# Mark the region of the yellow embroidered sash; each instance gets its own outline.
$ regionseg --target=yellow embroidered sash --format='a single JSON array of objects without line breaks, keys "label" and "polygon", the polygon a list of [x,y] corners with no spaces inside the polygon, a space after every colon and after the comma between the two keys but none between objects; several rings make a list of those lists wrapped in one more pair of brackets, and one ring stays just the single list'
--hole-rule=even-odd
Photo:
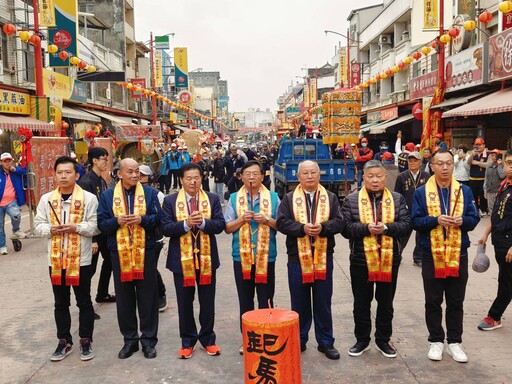
[{"label": "yellow embroidered sash", "polygon": [[[122,225],[117,231],[116,236],[120,265],[121,274],[120,278],[121,282],[125,282],[144,279],[145,240],[145,229],[140,225]],[[130,214],[128,207],[128,203],[121,182],[118,182],[114,188],[113,203],[113,213],[116,218],[121,216]],[[133,214],[143,216],[146,214],[146,204],[144,192],[142,184],[137,183],[135,190]]]},{"label": "yellow embroidered sash", "polygon": [[[268,261],[270,245],[270,227],[265,224],[259,224],[254,232],[251,223],[245,223],[239,230],[239,245],[243,279],[250,280],[252,266],[256,260],[255,282],[267,284],[267,277]],[[271,216],[272,211],[271,196],[270,192],[265,186],[261,185],[259,192],[259,212],[265,216]],[[236,211],[239,218],[249,209],[248,204],[247,191],[244,185],[236,194]],[[256,244],[254,245],[252,235],[257,231],[258,235]],[[255,249],[255,258],[253,252]]]},{"label": "yellow embroidered sash", "polygon": [[[67,236],[67,249],[65,248],[64,239],[66,235],[62,234],[52,236],[51,241],[51,252],[50,256],[51,264],[51,280],[53,285],[61,285],[62,270],[66,270],[66,279],[65,284],[68,286],[79,286],[80,267],[81,243],[80,234],[76,233],[69,233]],[[64,224],[78,224],[83,220],[84,208],[84,194],[83,190],[80,186],[75,185],[71,198],[69,217]],[[52,225],[60,225],[59,220],[62,220],[61,212],[62,206],[62,196],[59,187],[53,191],[50,201],[55,213],[50,212],[51,222]]]},{"label": "yellow embroidered sash", "polygon": [[[196,280],[196,270],[200,269],[200,285],[207,285],[211,284],[212,271],[211,252],[211,245],[209,235],[198,229],[196,233],[192,228],[189,232],[180,237],[181,262],[184,279],[183,287],[190,287],[195,286]],[[188,203],[184,189],[181,189],[178,194],[176,202],[176,221],[184,221],[189,217]],[[197,205],[204,219],[211,219],[211,206],[207,194],[201,189],[198,195]],[[199,244],[196,242],[199,237]]]},{"label": "yellow embroidered sash", "polygon": [[[369,236],[364,237],[363,242],[368,271],[368,281],[385,282],[392,282],[393,252],[393,238],[385,235],[379,235],[370,234]],[[376,219],[385,224],[394,222],[395,212],[394,200],[391,192],[385,187],[382,198],[381,212],[375,212],[367,190],[363,185],[358,197],[358,206],[361,223],[366,224],[375,223]],[[379,245],[378,238],[379,236],[381,241]]]},{"label": "yellow embroidered sash", "polygon": [[[434,263],[435,273],[435,278],[459,277],[459,264],[461,249],[462,238],[461,229],[458,227],[450,227],[444,228],[440,225],[430,231],[431,243],[431,249]],[[441,209],[441,203],[437,185],[434,177],[431,177],[426,184],[426,200],[428,215],[434,217],[438,217],[442,214]],[[447,214],[454,217],[463,216],[464,198],[461,190],[458,200],[457,195],[461,186],[459,182],[452,178],[450,189],[450,199]]]},{"label": "yellow embroidered sash", "polygon": [[[311,244],[310,237],[306,236],[297,239],[299,260],[301,265],[303,283],[313,283],[315,279],[322,280],[326,280],[327,262],[327,250],[328,238],[317,236],[313,244]],[[313,207],[314,217],[312,221],[313,224],[323,223],[329,219],[330,209],[329,198],[327,192],[323,186],[319,185]],[[293,211],[295,220],[303,224],[308,223],[307,207],[305,193],[299,184],[295,189],[292,196],[293,202]],[[312,245],[314,245],[314,253],[312,256]]]}]

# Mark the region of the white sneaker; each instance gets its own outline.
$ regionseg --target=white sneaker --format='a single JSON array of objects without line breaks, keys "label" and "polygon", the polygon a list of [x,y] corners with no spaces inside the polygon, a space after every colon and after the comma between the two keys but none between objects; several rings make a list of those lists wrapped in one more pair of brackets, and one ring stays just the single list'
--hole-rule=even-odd
[{"label": "white sneaker", "polygon": [[442,359],[444,343],[440,342],[431,342],[430,345],[428,354],[428,358],[431,360],[436,361],[441,361]]},{"label": "white sneaker", "polygon": [[7,249],[7,247],[0,247],[0,254],[5,255],[7,255],[8,254]]},{"label": "white sneaker", "polygon": [[459,343],[451,343],[453,344],[448,344],[447,348],[447,352],[455,361],[460,363],[464,363],[468,362],[468,358],[461,344]]},{"label": "white sneaker", "polygon": [[19,230],[15,232],[14,232],[11,238],[14,239],[23,239],[27,237],[27,236],[23,231]]}]

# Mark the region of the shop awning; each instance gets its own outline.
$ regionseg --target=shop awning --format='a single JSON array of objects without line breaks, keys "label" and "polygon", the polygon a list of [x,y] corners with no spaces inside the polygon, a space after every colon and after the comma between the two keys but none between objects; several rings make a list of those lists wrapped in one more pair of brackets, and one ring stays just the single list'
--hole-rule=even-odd
[{"label": "shop awning", "polygon": [[84,121],[101,122],[101,119],[97,116],[89,113],[82,110],[69,107],[63,105],[62,109],[62,113],[63,117],[65,117]]},{"label": "shop awning", "polygon": [[122,117],[107,113],[101,111],[80,109],[81,111],[103,118],[112,122],[119,125],[128,125],[132,123],[132,118],[130,117]]},{"label": "shop awning", "polygon": [[48,123],[26,116],[0,115],[0,129],[5,130],[16,130],[21,127],[28,128],[32,130],[38,130],[48,132],[54,131],[56,127],[52,124]]},{"label": "shop awning", "polygon": [[375,122],[369,122],[371,123],[364,124],[360,126],[360,132],[365,132],[369,131],[371,127],[375,126],[379,123]]},{"label": "shop awning", "polygon": [[483,115],[500,113],[511,112],[512,110],[512,88],[507,88],[490,94],[479,99],[443,113],[442,117],[444,118],[458,116],[466,116]]},{"label": "shop awning", "polygon": [[411,114],[408,114],[385,122],[377,125],[373,127],[370,127],[369,134],[382,134],[386,132],[386,129],[392,126],[412,120],[415,117]]},{"label": "shop awning", "polygon": [[448,99],[436,105],[432,106],[432,109],[439,108],[444,108],[457,105],[465,104],[472,100],[481,96],[487,93],[488,92],[479,92],[481,93],[477,93],[469,95]]}]

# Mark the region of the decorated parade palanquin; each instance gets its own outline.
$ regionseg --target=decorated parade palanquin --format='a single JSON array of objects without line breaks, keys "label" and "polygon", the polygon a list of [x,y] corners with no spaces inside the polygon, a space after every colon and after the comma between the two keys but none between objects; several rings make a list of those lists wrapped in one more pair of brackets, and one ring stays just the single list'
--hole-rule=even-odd
[{"label": "decorated parade palanquin", "polygon": [[322,126],[323,142],[326,144],[343,143],[347,144],[359,142],[360,118],[362,93],[357,90],[343,88],[324,93],[322,97],[322,116],[323,114]]}]

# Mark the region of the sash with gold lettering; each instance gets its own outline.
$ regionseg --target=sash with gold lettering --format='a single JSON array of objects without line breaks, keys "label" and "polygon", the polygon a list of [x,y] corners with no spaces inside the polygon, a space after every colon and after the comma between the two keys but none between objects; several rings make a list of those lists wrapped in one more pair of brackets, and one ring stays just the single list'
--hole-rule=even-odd
[{"label": "sash with gold lettering", "polygon": [[[308,235],[297,239],[298,247],[298,254],[302,272],[302,283],[312,283],[316,280],[325,280],[327,268],[327,250],[328,238],[317,236],[313,244],[311,244],[310,237]],[[330,212],[330,204],[327,192],[323,186],[319,185],[318,189],[315,195],[316,199],[314,207],[315,216],[313,224],[318,224],[328,220]],[[292,203],[295,220],[303,224],[308,223],[308,218],[305,192],[299,184],[295,189],[292,196],[293,201]],[[314,245],[314,253],[312,256],[312,245]]]},{"label": "sash with gold lettering", "polygon": [[[255,282],[267,284],[267,277],[268,261],[270,245],[270,226],[260,223],[257,227],[257,243],[253,244],[253,236],[254,232],[250,223],[245,223],[239,230],[239,245],[243,279],[250,280],[252,266],[256,260]],[[270,192],[265,186],[261,185],[259,192],[259,213],[265,216],[271,216],[272,211],[271,196]],[[247,190],[243,185],[236,195],[236,211],[239,218],[248,210]],[[253,251],[255,249],[255,259]]]},{"label": "sash with gold lettering", "polygon": [[[195,286],[196,278],[196,270],[200,269],[200,285],[207,285],[211,284],[212,271],[211,252],[211,246],[209,234],[205,233],[199,229],[195,234],[192,229],[180,237],[181,262],[184,279],[183,286],[188,287]],[[184,221],[189,217],[188,203],[184,189],[181,189],[178,194],[176,202],[176,221]],[[197,202],[198,208],[204,219],[211,219],[211,206],[207,194],[200,188]],[[199,240],[199,248],[197,242],[197,237]]]},{"label": "sash with gold lettering", "polygon": [[[393,238],[385,235],[377,235],[371,234],[363,238],[363,242],[368,271],[368,281],[383,282],[392,282],[393,252]],[[381,217],[378,213],[374,211],[368,192],[363,185],[358,196],[358,204],[360,219],[362,224],[367,224],[374,223],[378,220],[385,224],[394,222],[395,210],[394,200],[391,192],[386,187],[383,191]],[[380,236],[381,243],[378,242],[378,236]]]},{"label": "sash with gold lettering", "polygon": [[[80,233],[69,233],[66,235],[53,235],[51,239],[51,252],[50,256],[51,264],[51,280],[53,285],[61,285],[61,280],[62,270],[66,270],[66,279],[65,284],[68,286],[79,286],[81,245]],[[75,185],[71,198],[71,203],[69,216],[69,220],[66,224],[77,224],[83,221],[84,207],[84,194],[83,190],[80,186]],[[50,199],[51,204],[56,214],[50,213],[51,221],[51,225],[60,225],[57,218],[61,218],[62,198],[60,187],[54,190]],[[64,236],[67,236],[67,250],[64,246]]]},{"label": "sash with gold lettering", "polygon": [[[121,272],[120,278],[121,282],[125,282],[144,279],[145,240],[145,229],[139,225],[121,225],[117,231],[116,236]],[[120,216],[130,214],[126,197],[121,182],[118,182],[114,188],[113,203],[113,213],[116,218]],[[142,184],[137,183],[135,190],[133,214],[143,216],[146,214],[146,204],[144,192]]]},{"label": "sash with gold lettering", "polygon": [[[444,228],[439,225],[430,232],[431,242],[431,247],[435,271],[435,278],[459,277],[459,263],[461,250],[462,238],[461,229],[458,227],[450,227]],[[442,213],[441,203],[437,185],[434,177],[431,177],[426,184],[426,200],[428,215],[434,217],[439,217]],[[457,200],[457,195],[461,185],[452,177],[449,195],[450,199],[446,214],[455,217],[462,216],[464,204],[464,199],[462,190]]]}]

